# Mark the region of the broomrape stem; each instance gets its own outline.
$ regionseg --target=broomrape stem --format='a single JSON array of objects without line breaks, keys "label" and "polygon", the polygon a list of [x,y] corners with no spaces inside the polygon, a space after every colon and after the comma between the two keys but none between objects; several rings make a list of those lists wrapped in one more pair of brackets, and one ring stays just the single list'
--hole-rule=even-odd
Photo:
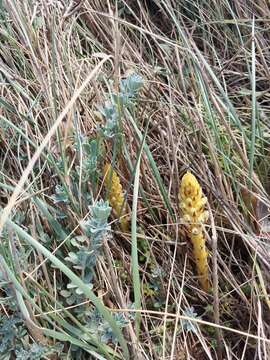
[{"label": "broomrape stem", "polygon": [[108,193],[108,197],[109,203],[112,208],[114,212],[116,217],[119,219],[120,227],[123,232],[129,232],[129,221],[128,216],[120,217],[127,214],[127,210],[125,204],[124,193],[120,182],[120,178],[109,163],[106,163],[103,169],[104,183],[106,189]]},{"label": "broomrape stem", "polygon": [[180,185],[179,194],[179,198],[180,208],[182,212],[183,218],[187,226],[188,234],[193,246],[193,254],[196,266],[200,284],[203,290],[207,292],[209,289],[209,281],[208,264],[207,260],[208,254],[205,243],[205,238],[203,232],[203,224],[208,220],[208,213],[205,209],[207,199],[203,196],[201,187],[195,176],[188,171],[183,177]]}]

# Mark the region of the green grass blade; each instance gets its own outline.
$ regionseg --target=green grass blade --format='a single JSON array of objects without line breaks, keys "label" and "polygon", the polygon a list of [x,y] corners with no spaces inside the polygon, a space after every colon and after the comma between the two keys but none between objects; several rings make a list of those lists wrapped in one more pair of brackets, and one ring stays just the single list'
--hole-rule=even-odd
[{"label": "green grass blade", "polygon": [[46,203],[37,197],[36,196],[33,200],[33,201],[42,214],[47,220],[50,225],[56,236],[59,241],[66,239],[68,236],[68,235],[64,230],[61,225],[55,218],[51,213],[48,208]]},{"label": "green grass blade", "polygon": [[121,331],[116,322],[113,318],[110,313],[105,307],[99,299],[85,283],[75,274],[62,262],[41,244],[26,232],[19,226],[8,219],[7,222],[10,226],[17,234],[41,253],[47,258],[67,276],[73,284],[74,283],[83,292],[85,296],[91,300],[91,301],[111,327],[114,334],[118,340],[122,348],[124,357],[125,359],[129,359],[129,354],[126,340],[125,340]]},{"label": "green grass blade", "polygon": [[[134,181],[133,199],[132,208],[131,228],[132,248],[132,271],[133,285],[135,300],[135,307],[138,311],[141,308],[141,286],[139,272],[138,254],[137,241],[137,209],[139,188],[140,166],[141,156],[144,144],[144,137],[136,165]],[[137,312],[135,316],[135,328],[137,339],[139,338],[140,326],[140,314],[141,313]]]},{"label": "green grass blade", "polygon": [[[143,146],[143,147],[148,159],[150,165],[153,172],[153,175],[157,183],[164,202],[167,209],[173,221],[175,221],[175,216],[172,208],[170,204],[170,201],[167,194],[167,190],[166,190],[160,175],[158,168],[150,150],[147,144],[145,142]],[[130,114],[129,115],[129,119],[131,123],[135,130],[136,134],[141,142],[143,141],[143,136],[136,123]]]},{"label": "green grass blade", "polygon": [[252,49],[251,53],[252,57],[252,84],[251,82],[252,90],[252,114],[251,135],[250,148],[249,159],[249,172],[250,182],[252,181],[252,177],[254,165],[255,144],[256,138],[256,63],[255,42],[255,21],[253,17],[252,28]]},{"label": "green grass blade", "polygon": [[[67,334],[65,334],[58,332],[57,331],[48,329],[44,329],[44,334],[54,339],[56,339],[60,341],[65,342],[67,341],[74,345],[75,345],[85,350],[86,351],[96,359],[102,360],[106,360],[109,358],[107,357],[105,358],[97,353],[94,348],[75,338]],[[113,359],[113,357],[110,357],[110,359]]]},{"label": "green grass blade", "polygon": [[[36,309],[39,314],[42,314],[42,310],[37,304],[35,300],[31,298],[31,297],[17,279],[15,275],[9,267],[2,255],[0,255],[0,262],[1,266],[4,270],[8,277],[8,280],[13,284],[16,297],[17,303],[22,315],[24,320],[28,321],[34,327],[38,326],[31,319],[23,297],[24,296],[32,306]],[[108,351],[112,351],[108,346],[100,343],[88,332],[90,331],[85,331],[84,327],[80,326],[80,330],[78,330],[71,325],[61,317],[57,317],[52,315],[53,319],[50,319],[48,315],[42,315],[43,318],[46,319],[54,328],[56,323],[61,324],[64,330],[73,333],[73,337],[81,338],[86,336],[89,341],[102,353],[106,355],[108,359],[112,359]],[[44,334],[48,333],[49,329],[44,328],[40,328]],[[82,343],[84,348],[89,345],[85,343]]]}]

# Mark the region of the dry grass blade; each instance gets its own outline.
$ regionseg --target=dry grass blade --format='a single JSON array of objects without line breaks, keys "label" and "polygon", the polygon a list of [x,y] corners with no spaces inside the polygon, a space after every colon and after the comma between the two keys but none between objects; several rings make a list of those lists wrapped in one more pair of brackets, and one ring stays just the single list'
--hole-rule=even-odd
[{"label": "dry grass blade", "polygon": [[[56,358],[62,354],[73,359],[103,358],[182,359],[270,359],[270,307],[269,303],[270,235],[270,135],[268,121],[270,114],[269,88],[270,64],[269,6],[266,1],[188,1],[184,0],[62,1],[5,0],[0,2],[0,196],[1,205],[0,230],[1,235],[0,254],[3,265],[0,272],[0,358],[19,357]],[[201,218],[204,199],[185,213],[191,216],[197,210],[196,222],[203,224],[195,254],[203,247],[203,254],[196,266],[188,227],[181,214],[178,197],[179,182],[187,171],[195,176],[209,205],[210,221]],[[114,169],[114,191],[110,192],[107,180],[103,175],[104,166]],[[29,326],[29,317],[45,338],[40,346]],[[204,269],[204,282],[197,275]],[[15,231],[9,231],[8,223],[14,224]]]}]

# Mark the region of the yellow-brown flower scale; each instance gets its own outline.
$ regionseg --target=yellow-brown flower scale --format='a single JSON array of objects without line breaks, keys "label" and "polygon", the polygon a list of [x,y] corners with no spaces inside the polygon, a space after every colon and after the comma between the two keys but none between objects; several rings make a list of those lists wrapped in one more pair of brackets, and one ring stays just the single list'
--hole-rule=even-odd
[{"label": "yellow-brown flower scale", "polygon": [[183,177],[180,185],[179,194],[179,201],[183,219],[187,227],[188,233],[193,246],[193,254],[197,269],[197,272],[199,276],[199,281],[202,287],[207,292],[209,288],[209,279],[207,259],[208,255],[205,243],[205,238],[203,232],[202,224],[206,222],[208,218],[208,212],[204,210],[207,200],[203,195],[201,187],[194,175],[188,172]]},{"label": "yellow-brown flower scale", "polygon": [[126,206],[123,206],[124,202],[124,195],[121,183],[120,184],[120,179],[115,171],[114,171],[109,163],[106,163],[103,169],[104,183],[107,193],[109,202],[114,212],[116,217],[121,219],[119,221],[121,229],[126,232],[129,230],[129,221],[126,215],[120,218],[121,215],[125,215],[127,213]]}]

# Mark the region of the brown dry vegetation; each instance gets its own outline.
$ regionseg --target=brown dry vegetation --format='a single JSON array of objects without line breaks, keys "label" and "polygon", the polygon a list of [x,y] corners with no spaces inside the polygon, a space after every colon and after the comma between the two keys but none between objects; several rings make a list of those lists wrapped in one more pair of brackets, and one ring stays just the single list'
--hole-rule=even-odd
[{"label": "brown dry vegetation", "polygon": [[[58,1],[0,0],[0,137],[1,165],[0,180],[2,213],[0,224],[1,329],[5,329],[6,320],[17,315],[26,331],[20,336],[14,334],[13,346],[0,350],[0,356],[18,357],[18,351],[27,350],[36,342],[44,345],[48,351],[47,358],[95,359],[270,359],[270,275],[269,207],[270,175],[269,87],[270,73],[270,7],[267,1],[203,1],[168,0],[152,1]],[[122,232],[113,212],[109,218],[111,230],[105,231],[93,264],[92,289],[83,285],[81,268],[74,268],[68,258],[79,249],[77,241],[83,241],[91,247],[91,238],[79,224],[93,214],[88,208],[101,199],[106,200],[102,171],[105,162],[113,164],[125,191],[132,231]],[[212,290],[206,294],[200,287],[196,275],[191,248],[181,216],[178,201],[179,182],[188,168],[197,177],[208,200],[210,219],[205,227]],[[120,103],[121,82],[133,73],[143,78],[143,85],[132,99],[132,107],[122,107],[111,137],[105,136],[102,132],[108,121],[101,110],[110,99]],[[94,141],[89,153],[84,154],[85,142]],[[5,330],[0,333],[3,345]],[[63,346],[60,354],[56,344]],[[98,311],[106,320],[98,318]]]}]

